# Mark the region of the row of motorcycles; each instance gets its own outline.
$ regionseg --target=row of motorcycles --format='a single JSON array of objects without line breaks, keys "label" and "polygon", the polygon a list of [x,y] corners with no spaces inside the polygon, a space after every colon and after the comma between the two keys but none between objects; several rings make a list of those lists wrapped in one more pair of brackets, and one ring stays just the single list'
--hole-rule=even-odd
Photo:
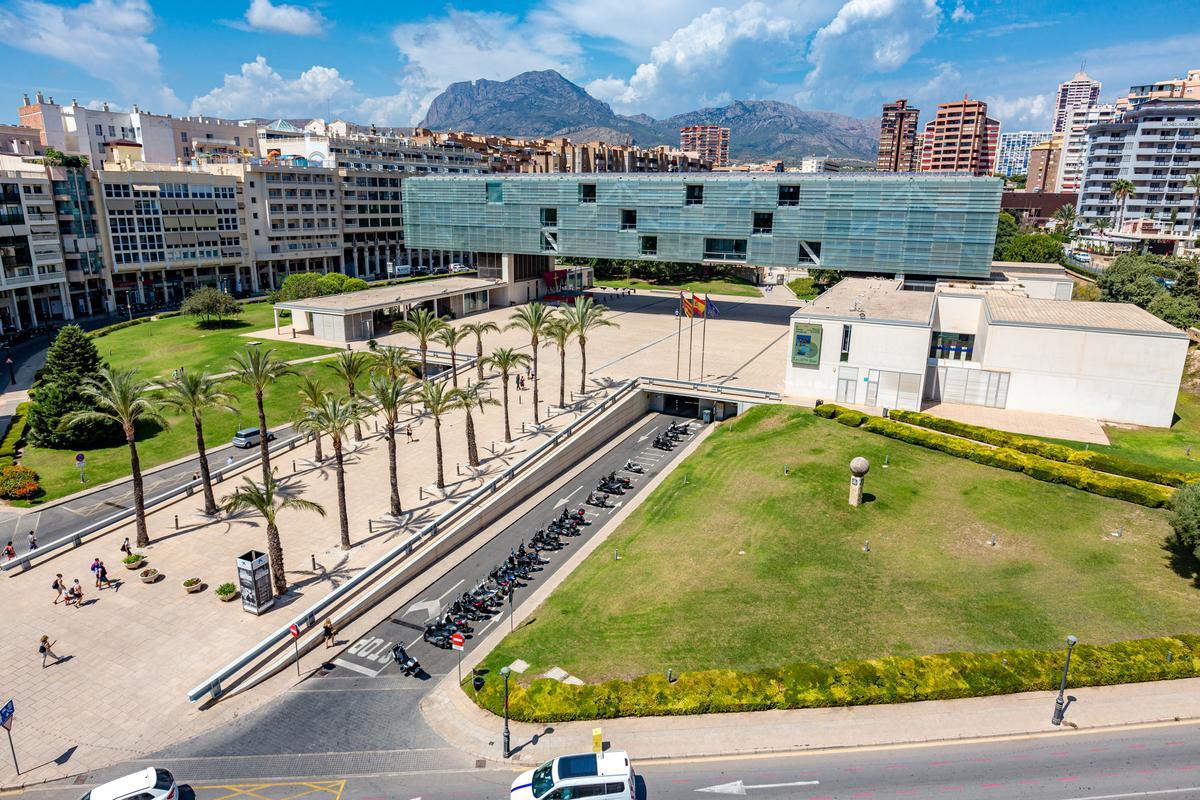
[{"label": "row of motorcycles", "polygon": [[688,435],[689,431],[689,423],[686,422],[682,423],[671,423],[664,432],[655,437],[652,446],[656,449],[667,451],[671,451],[678,442]]}]

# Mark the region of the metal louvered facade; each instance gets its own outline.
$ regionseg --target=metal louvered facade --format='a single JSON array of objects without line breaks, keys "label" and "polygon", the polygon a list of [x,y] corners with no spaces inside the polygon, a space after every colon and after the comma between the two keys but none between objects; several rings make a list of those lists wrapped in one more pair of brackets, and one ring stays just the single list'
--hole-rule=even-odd
[{"label": "metal louvered facade", "polygon": [[958,176],[880,175],[806,176],[785,174],[743,176],[687,175],[643,176],[561,175],[545,176],[428,176],[405,180],[403,191],[404,234],[409,247],[593,258],[736,263],[773,267],[815,266],[849,272],[974,277],[989,276],[1002,188],[999,179]]}]

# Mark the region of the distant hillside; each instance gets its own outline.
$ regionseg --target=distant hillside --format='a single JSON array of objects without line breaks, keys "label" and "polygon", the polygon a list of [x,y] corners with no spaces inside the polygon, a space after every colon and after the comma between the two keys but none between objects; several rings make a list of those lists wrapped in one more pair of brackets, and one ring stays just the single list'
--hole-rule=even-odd
[{"label": "distant hillside", "polygon": [[679,145],[679,127],[695,124],[718,124],[731,128],[731,158],[743,161],[779,159],[794,162],[805,156],[826,155],[874,160],[878,144],[878,122],[825,111],[807,111],[780,101],[736,101],[724,107],[703,109],[658,120],[643,114],[625,116],[616,114],[609,105],[597,99],[555,71],[525,72],[505,82],[482,80],[452,84],[433,101],[421,127],[518,136],[546,137],[563,136],[575,141],[599,140],[620,143]]}]

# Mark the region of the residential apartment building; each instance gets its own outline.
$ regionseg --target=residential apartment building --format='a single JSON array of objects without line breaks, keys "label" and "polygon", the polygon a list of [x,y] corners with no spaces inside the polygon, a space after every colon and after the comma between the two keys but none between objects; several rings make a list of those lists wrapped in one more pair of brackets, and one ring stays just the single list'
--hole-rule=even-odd
[{"label": "residential apartment building", "polygon": [[998,121],[987,116],[987,102],[973,100],[964,96],[963,100],[939,105],[935,119],[925,125],[922,145],[921,172],[938,172],[965,173],[977,176],[991,175],[995,172],[1000,126]]},{"label": "residential apartment building", "polygon": [[462,248],[479,254],[481,266],[486,256],[550,259],[557,256],[792,267],[813,266],[846,271],[967,276],[989,275],[1001,192],[999,179],[960,176],[880,174],[816,175],[753,173],[746,175],[686,175],[427,176],[405,184],[404,221],[408,246],[436,249]]},{"label": "residential apartment building", "polygon": [[877,170],[888,172],[914,172],[919,169],[921,152],[918,127],[919,109],[909,107],[907,99],[900,99],[883,105],[880,144],[877,159]]},{"label": "residential apartment building", "polygon": [[66,272],[51,180],[44,166],[25,162],[18,156],[0,155],[0,334],[42,324],[52,319],[72,319],[73,313],[68,294]]},{"label": "residential apartment building", "polygon": [[828,157],[816,156],[802,158],[800,163],[797,172],[810,174],[821,173],[837,173],[843,169],[839,162]]},{"label": "residential apartment building", "polygon": [[1113,119],[1117,113],[1114,104],[1094,104],[1089,106],[1075,106],[1068,109],[1066,125],[1062,133],[1062,143],[1058,169],[1053,181],[1053,188],[1047,191],[1064,192],[1079,192],[1088,146],[1088,131],[1093,126]]},{"label": "residential apartment building", "polygon": [[87,156],[93,164],[100,164],[106,156],[106,145],[118,141],[134,141],[142,146],[144,158],[149,162],[166,164],[223,157],[245,157],[257,154],[257,130],[254,126],[208,117],[177,117],[147,113],[134,104],[131,111],[113,110],[105,102],[99,110],[81,106],[73,99],[70,105],[62,106],[37,91],[33,103],[27,95],[17,113],[21,124],[38,130],[41,144],[67,153]]},{"label": "residential apartment building", "polygon": [[[1194,194],[1185,182],[1190,175],[1200,172],[1200,99],[1150,99],[1131,107],[1117,118],[1090,127],[1079,202],[1079,217],[1084,224],[1091,225],[1103,217],[1114,221],[1123,216],[1124,224],[1118,233],[1180,244],[1193,224],[1200,221],[1192,219]],[[1126,201],[1122,212],[1121,205],[1111,192],[1112,182],[1124,178],[1134,184],[1135,194]]]},{"label": "residential apartment building", "polygon": [[998,142],[998,151],[996,163],[996,173],[1008,177],[1015,175],[1028,174],[1030,157],[1032,147],[1051,138],[1051,132],[1019,131],[1000,134]]},{"label": "residential apartment building", "polygon": [[0,154],[22,156],[40,155],[44,150],[40,138],[40,132],[36,129],[18,125],[0,125]]},{"label": "residential apartment building", "polygon": [[1170,79],[1151,84],[1132,86],[1127,94],[1117,99],[1116,104],[1118,112],[1123,112],[1155,99],[1185,99],[1200,100],[1200,69],[1189,69],[1184,77]]},{"label": "residential apartment building", "polygon": [[1081,70],[1070,80],[1059,84],[1056,94],[1054,113],[1053,133],[1061,133],[1067,131],[1069,111],[1073,108],[1093,106],[1098,103],[1102,86],[1100,82],[1089,77]]},{"label": "residential apartment building", "polygon": [[702,160],[709,162],[715,167],[727,166],[729,162],[730,128],[713,125],[692,125],[680,129],[680,151],[697,153]]},{"label": "residential apartment building", "polygon": [[1025,191],[1039,193],[1056,193],[1056,183],[1062,152],[1063,134],[1055,134],[1031,147],[1027,167]]},{"label": "residential apartment building", "polygon": [[98,184],[90,169],[77,167],[47,166],[50,177],[72,308],[76,316],[88,316],[111,311],[115,304],[110,275],[104,256],[100,206],[98,199]]}]

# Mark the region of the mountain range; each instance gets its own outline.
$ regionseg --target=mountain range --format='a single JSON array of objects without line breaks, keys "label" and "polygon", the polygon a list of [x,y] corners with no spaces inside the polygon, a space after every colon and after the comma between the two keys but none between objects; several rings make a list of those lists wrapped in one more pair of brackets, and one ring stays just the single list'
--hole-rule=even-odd
[{"label": "mountain range", "polygon": [[506,81],[477,80],[453,83],[433,100],[420,127],[436,130],[456,130],[484,134],[535,137],[565,137],[577,142],[599,140],[619,144],[679,146],[679,128],[696,124],[713,124],[730,127],[730,158],[735,161],[783,160],[790,163],[809,156],[828,156],[874,160],[879,142],[879,120],[865,120],[827,111],[808,111],[781,101],[739,100],[722,107],[700,109],[659,120],[644,114],[628,116],[615,113],[611,107],[553,70],[524,72]]}]

